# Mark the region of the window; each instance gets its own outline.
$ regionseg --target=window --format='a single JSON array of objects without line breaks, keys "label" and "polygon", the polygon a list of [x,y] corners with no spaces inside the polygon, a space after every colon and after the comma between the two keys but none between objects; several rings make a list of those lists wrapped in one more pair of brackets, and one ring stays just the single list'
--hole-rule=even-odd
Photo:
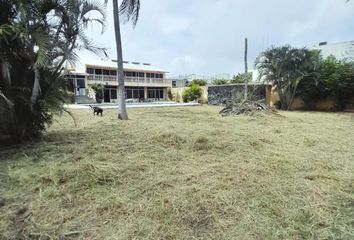
[{"label": "window", "polygon": [[87,68],[86,72],[89,74],[94,74],[94,69],[92,68]]},{"label": "window", "polygon": [[163,99],[164,97],[164,92],[163,88],[148,88],[148,98],[159,99]]},{"label": "window", "polygon": [[115,76],[117,75],[117,71],[115,70],[110,70],[110,75]]},{"label": "window", "polygon": [[117,90],[115,89],[111,89],[111,99],[117,99]]},{"label": "window", "polygon": [[126,98],[129,99],[143,99],[144,97],[144,87],[126,87]]},{"label": "window", "polygon": [[146,73],[146,77],[149,78],[151,78],[151,73]]},{"label": "window", "polygon": [[126,89],[126,98],[128,99],[132,99],[133,97],[133,93],[131,89]]},{"label": "window", "polygon": [[138,75],[140,78],[144,78],[144,74],[145,76],[144,72],[139,72]]},{"label": "window", "polygon": [[110,71],[108,70],[103,70],[103,75],[110,75]]},{"label": "window", "polygon": [[95,74],[98,75],[102,75],[102,69],[95,69]]},{"label": "window", "polygon": [[83,79],[77,79],[77,88],[85,88],[85,80]]}]

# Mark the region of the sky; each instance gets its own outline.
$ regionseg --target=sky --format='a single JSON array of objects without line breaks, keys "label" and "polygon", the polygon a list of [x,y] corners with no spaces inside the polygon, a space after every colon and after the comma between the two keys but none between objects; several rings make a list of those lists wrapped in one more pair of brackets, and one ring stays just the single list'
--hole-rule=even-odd
[{"label": "sky", "polygon": [[[287,44],[298,47],[312,47],[320,42],[327,41],[331,43],[354,40],[354,0],[348,3],[344,0],[141,0],[141,7],[139,21],[134,29],[130,23],[122,25],[123,57],[125,61],[146,62],[169,71],[169,76],[196,74],[210,76],[221,74],[234,74],[244,71],[243,55],[244,51],[244,38],[248,37],[249,47],[248,63],[251,70],[258,54],[272,46],[279,46]],[[95,43],[108,49],[108,54],[111,59],[116,59],[113,18],[112,13],[112,1],[110,0],[107,6],[107,20],[104,34],[94,27],[88,29],[87,34]],[[92,58],[101,58],[87,53],[81,53],[82,62]]]}]

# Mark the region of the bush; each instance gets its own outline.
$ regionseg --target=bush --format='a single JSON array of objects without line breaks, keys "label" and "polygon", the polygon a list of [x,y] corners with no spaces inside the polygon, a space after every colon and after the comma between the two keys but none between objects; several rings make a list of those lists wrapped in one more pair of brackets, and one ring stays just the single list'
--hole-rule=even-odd
[{"label": "bush", "polygon": [[[240,84],[245,83],[244,74],[238,73],[238,74],[233,76],[232,81],[231,79],[230,83],[235,84]],[[253,73],[251,72],[250,71],[247,75],[247,81],[248,83],[251,82],[253,77]]]},{"label": "bush", "polygon": [[207,86],[208,84],[209,83],[205,80],[200,79],[196,79],[194,80],[187,85],[190,86],[196,84],[200,86]]},{"label": "bush", "polygon": [[230,81],[226,79],[216,79],[212,81],[212,84],[215,85],[225,85],[230,83]]},{"label": "bush", "polygon": [[199,85],[197,84],[192,84],[194,85],[190,85],[190,87],[185,90],[182,97],[183,98],[183,102],[187,102],[194,101],[201,97],[202,91]]},{"label": "bush", "polygon": [[95,92],[96,102],[98,103],[102,103],[103,97],[103,93],[104,85],[102,84],[98,84],[96,83],[92,85],[92,88]]},{"label": "bush", "polygon": [[337,59],[333,56],[330,56],[325,59],[321,58],[321,62],[318,70],[316,75],[304,79],[300,83],[297,90],[297,96],[301,97],[306,102],[309,109],[313,109],[316,102],[319,101],[324,100],[329,98],[335,100],[338,109],[343,109],[349,102],[353,98],[354,94],[354,63],[352,62],[342,61]]}]

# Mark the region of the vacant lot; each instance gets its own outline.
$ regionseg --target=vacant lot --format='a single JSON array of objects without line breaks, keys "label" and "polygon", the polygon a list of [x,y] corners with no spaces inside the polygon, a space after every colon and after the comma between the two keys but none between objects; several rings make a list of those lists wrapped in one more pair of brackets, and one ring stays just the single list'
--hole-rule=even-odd
[{"label": "vacant lot", "polygon": [[140,239],[354,239],[354,114],[280,112],[285,117],[271,116],[261,118],[243,117],[218,117],[218,107],[203,107],[138,109],[130,110],[130,121],[116,121],[116,110],[105,111],[104,117],[94,117],[89,110],[78,110],[74,112],[78,126],[66,115],[58,119],[40,143],[0,149],[0,239]]}]

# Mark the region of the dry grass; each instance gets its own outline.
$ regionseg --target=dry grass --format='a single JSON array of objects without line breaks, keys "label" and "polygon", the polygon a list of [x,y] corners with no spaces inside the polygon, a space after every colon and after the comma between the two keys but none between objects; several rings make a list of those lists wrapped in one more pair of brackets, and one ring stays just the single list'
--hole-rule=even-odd
[{"label": "dry grass", "polygon": [[130,110],[130,122],[116,121],[116,111],[105,111],[104,117],[93,117],[91,111],[79,110],[74,112],[79,124],[76,128],[68,116],[62,116],[40,143],[0,149],[0,239],[255,239],[354,239],[354,116],[348,114],[281,112],[286,117],[268,116],[259,119],[245,116],[222,118],[218,115],[219,107],[202,107],[138,109]]}]

